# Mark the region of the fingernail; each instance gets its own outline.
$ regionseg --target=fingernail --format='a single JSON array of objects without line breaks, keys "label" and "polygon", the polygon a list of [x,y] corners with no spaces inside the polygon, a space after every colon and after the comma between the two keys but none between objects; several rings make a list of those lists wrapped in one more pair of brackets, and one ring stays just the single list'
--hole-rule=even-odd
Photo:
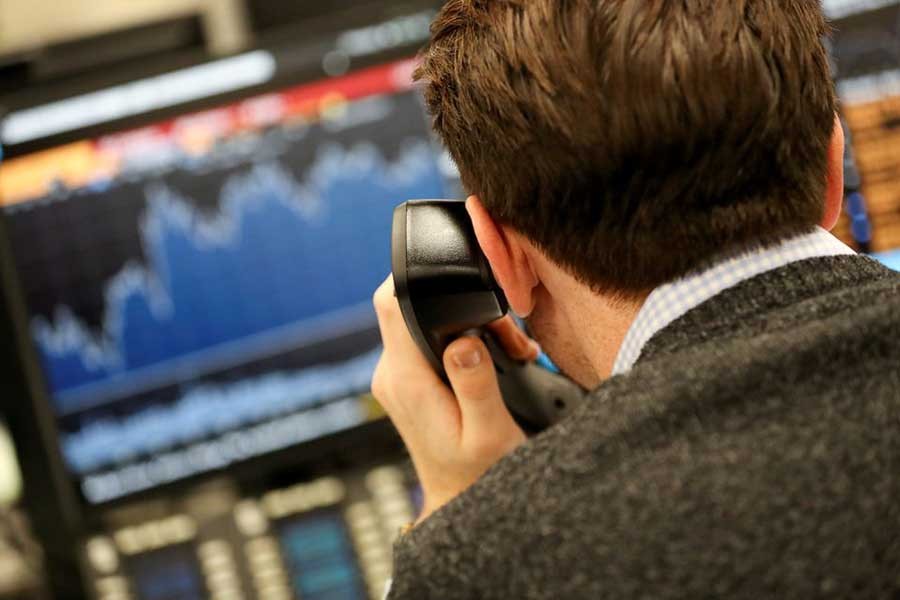
[{"label": "fingernail", "polygon": [[475,348],[467,351],[460,351],[454,354],[454,362],[458,367],[466,369],[471,369],[478,366],[482,361],[482,353],[480,349]]},{"label": "fingernail", "polygon": [[542,349],[539,343],[533,340],[531,340],[531,346],[534,351],[538,354],[542,354]]}]

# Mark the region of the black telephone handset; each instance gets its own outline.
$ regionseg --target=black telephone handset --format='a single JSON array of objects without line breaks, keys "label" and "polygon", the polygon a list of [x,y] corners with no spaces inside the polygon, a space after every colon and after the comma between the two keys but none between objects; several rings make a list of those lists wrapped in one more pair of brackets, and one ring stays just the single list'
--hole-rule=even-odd
[{"label": "black telephone handset", "polygon": [[497,370],[501,393],[510,412],[527,433],[535,434],[555,424],[580,404],[585,396],[584,390],[572,381],[535,364],[518,361],[509,357],[495,338],[483,327],[508,313],[507,301],[480,249],[463,202],[450,200],[416,200],[399,205],[394,212],[392,240],[392,266],[395,289],[406,324],[413,338],[436,372],[446,380],[442,359],[445,348],[460,335],[475,333],[485,341]]}]

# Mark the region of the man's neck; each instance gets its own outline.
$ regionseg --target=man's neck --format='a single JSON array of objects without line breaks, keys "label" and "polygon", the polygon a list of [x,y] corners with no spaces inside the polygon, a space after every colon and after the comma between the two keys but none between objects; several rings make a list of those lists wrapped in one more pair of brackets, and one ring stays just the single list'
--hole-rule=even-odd
[{"label": "man's neck", "polygon": [[571,304],[568,319],[576,335],[575,339],[579,340],[582,352],[591,365],[594,377],[587,389],[591,389],[599,385],[612,375],[616,359],[626,335],[634,322],[646,299],[646,294],[638,299],[627,300],[603,294],[595,294],[582,287],[582,291],[587,291],[583,298],[577,298],[576,302]]},{"label": "man's neck", "polygon": [[538,340],[549,354],[564,370],[571,377],[587,389],[593,389],[611,376],[618,352],[627,333],[647,298],[646,294],[633,299],[623,299],[619,296],[595,292],[558,268],[554,268],[541,275],[543,283],[540,290],[536,290],[535,312],[529,320],[535,333],[541,334]]}]

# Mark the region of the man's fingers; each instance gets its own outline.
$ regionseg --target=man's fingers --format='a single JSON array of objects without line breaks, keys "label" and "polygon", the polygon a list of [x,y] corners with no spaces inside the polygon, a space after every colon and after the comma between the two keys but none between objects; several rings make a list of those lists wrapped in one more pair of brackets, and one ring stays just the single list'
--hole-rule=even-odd
[{"label": "man's fingers", "polygon": [[[383,342],[386,348],[396,346],[405,350],[413,347],[418,348],[412,339],[407,328],[395,294],[395,290],[392,275],[388,277],[376,291],[373,297],[373,303],[377,314]],[[495,334],[510,357],[516,360],[527,361],[537,360],[540,351],[539,345],[525,334],[516,324],[511,317],[507,316],[488,325],[489,329]]]},{"label": "man's fingers", "polygon": [[382,405],[402,434],[437,425],[449,430],[458,429],[459,410],[451,394],[413,340],[409,333],[395,296],[392,278],[388,278],[375,293],[373,299],[384,348],[384,353],[375,371],[372,382],[372,393]]},{"label": "man's fingers", "polygon": [[480,440],[478,444],[491,444],[493,440],[501,439],[515,424],[502,399],[494,365],[487,348],[481,339],[474,337],[463,337],[451,343],[444,355],[444,365],[457,400],[462,418],[462,434],[464,439]]},{"label": "man's fingers", "polygon": [[407,327],[400,308],[398,300],[395,294],[392,276],[388,276],[384,283],[376,291],[373,300],[383,344],[386,350],[410,360],[415,361],[416,366],[428,365],[428,370],[432,369],[412,338]]},{"label": "man's fingers", "polygon": [[405,328],[397,299],[395,295],[392,276],[388,276],[386,280],[378,287],[373,296],[373,303],[376,313],[383,343],[386,348],[392,345],[398,337],[398,324]]},{"label": "man's fingers", "polygon": [[519,328],[510,316],[507,316],[490,324],[488,327],[497,337],[509,356],[515,360],[524,361],[533,361],[537,359],[540,353],[540,346]]}]

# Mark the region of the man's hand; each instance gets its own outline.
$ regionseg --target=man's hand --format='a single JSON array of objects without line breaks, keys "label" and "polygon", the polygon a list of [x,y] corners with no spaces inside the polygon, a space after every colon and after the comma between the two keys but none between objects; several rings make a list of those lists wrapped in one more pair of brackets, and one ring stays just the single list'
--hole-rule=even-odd
[{"label": "man's hand", "polygon": [[[385,349],[373,377],[372,392],[391,418],[408,448],[425,494],[425,502],[420,522],[469,487],[492,465],[526,440],[525,435],[512,418],[502,400],[493,363],[484,342],[474,337],[462,337],[447,347],[443,360],[453,390],[449,389],[433,370],[409,334],[394,292],[393,280],[389,277],[375,293],[374,302]],[[507,317],[490,326],[510,355],[518,360],[535,360],[539,352],[537,344],[531,340]]]}]

